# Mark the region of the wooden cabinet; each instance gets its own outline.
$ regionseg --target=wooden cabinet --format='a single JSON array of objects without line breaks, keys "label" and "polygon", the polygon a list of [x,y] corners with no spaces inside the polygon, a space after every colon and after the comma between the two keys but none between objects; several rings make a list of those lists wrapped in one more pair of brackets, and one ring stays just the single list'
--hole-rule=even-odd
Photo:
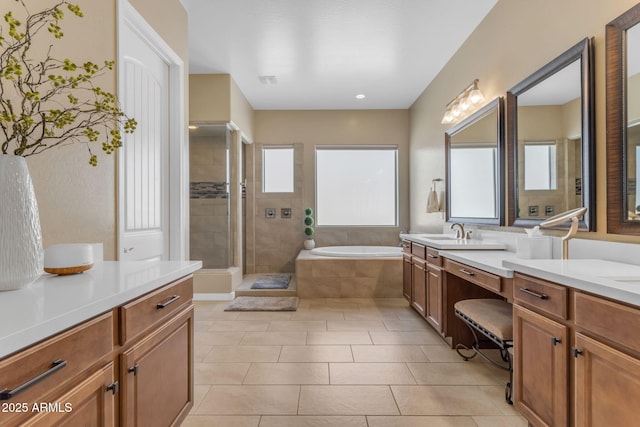
[{"label": "wooden cabinet", "polygon": [[178,425],[193,405],[193,384],[191,379],[193,375],[193,307],[191,306],[121,355],[121,371],[120,376],[122,380],[121,421],[123,426],[161,426]]},{"label": "wooden cabinet", "polygon": [[425,317],[426,293],[426,282],[427,278],[426,273],[426,262],[422,259],[415,257],[413,259],[413,266],[411,284],[412,284],[411,291],[411,305],[421,316]]},{"label": "wooden cabinet", "polygon": [[0,361],[0,402],[4,410],[0,414],[0,426],[28,425],[33,426],[69,425],[106,426],[122,425],[139,426],[165,426],[180,425],[193,404],[193,293],[192,276],[188,276],[113,309],[19,352]]},{"label": "wooden cabinet", "polygon": [[630,356],[585,335],[577,332],[575,342],[576,351],[572,354],[575,361],[575,425],[583,427],[610,426],[629,426],[638,424],[637,408],[634,403],[635,397],[640,396],[640,360]]},{"label": "wooden cabinet", "polygon": [[116,425],[114,411],[115,396],[118,390],[118,384],[115,380],[114,365],[110,363],[98,370],[81,383],[59,398],[52,402],[43,402],[39,403],[46,405],[39,414],[28,420],[23,426],[40,426],[45,427],[54,425],[59,426],[89,426],[104,427]]},{"label": "wooden cabinet", "polygon": [[515,273],[514,303],[514,403],[531,425],[538,427],[572,425],[576,427],[637,424],[637,411],[632,402],[634,397],[640,396],[640,338],[637,333],[637,325],[640,320],[640,312],[638,308],[539,279]]},{"label": "wooden cabinet", "polygon": [[435,330],[441,334],[444,333],[442,318],[443,308],[443,296],[442,273],[441,268],[436,265],[427,262],[427,274],[426,285],[427,289],[426,294],[426,305],[425,316],[427,320]]},{"label": "wooden cabinet", "polygon": [[[48,425],[48,420],[76,416],[72,413],[81,410],[73,405],[82,405],[86,418],[101,419],[101,413],[91,413],[91,408],[98,410],[114,406],[103,400],[113,400],[112,393],[107,392],[106,387],[114,382],[113,375],[104,382],[104,376],[89,385],[85,384],[85,378],[95,376],[108,366],[113,372],[112,357],[114,346],[114,335],[113,331],[114,319],[112,312],[108,312],[85,322],[16,354],[0,362],[0,402],[4,405],[0,417],[0,425],[18,425],[32,417],[34,425]],[[89,405],[92,400],[96,405]]]},{"label": "wooden cabinet", "polygon": [[411,302],[412,284],[412,259],[411,255],[407,255],[406,252],[403,256],[403,294],[404,298]]},{"label": "wooden cabinet", "polygon": [[520,306],[513,305],[515,360],[514,358],[514,404],[529,421],[537,427],[548,426],[567,426],[568,414],[568,330],[566,326]]},{"label": "wooden cabinet", "polygon": [[[191,277],[179,280],[120,307],[120,341],[129,343],[121,349],[120,362],[121,395],[120,400],[120,420],[122,426],[166,426],[179,425],[193,405],[193,306],[192,302],[193,286]],[[135,341],[130,337],[139,337]]]}]

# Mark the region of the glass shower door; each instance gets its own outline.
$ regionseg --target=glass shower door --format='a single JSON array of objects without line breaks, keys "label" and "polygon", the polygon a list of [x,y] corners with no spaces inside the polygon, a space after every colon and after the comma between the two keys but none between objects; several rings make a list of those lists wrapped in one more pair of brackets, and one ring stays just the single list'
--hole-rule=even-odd
[{"label": "glass shower door", "polygon": [[231,249],[230,228],[230,194],[229,190],[230,174],[230,133],[226,125],[208,125],[190,125],[190,259],[203,260],[203,268],[215,269],[220,268],[226,268],[230,266]]}]

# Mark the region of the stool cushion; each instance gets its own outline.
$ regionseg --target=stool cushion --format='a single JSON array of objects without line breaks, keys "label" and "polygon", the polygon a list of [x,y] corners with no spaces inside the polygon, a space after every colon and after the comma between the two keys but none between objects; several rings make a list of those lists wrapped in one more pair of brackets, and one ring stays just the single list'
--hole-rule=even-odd
[{"label": "stool cushion", "polygon": [[497,299],[470,299],[460,301],[454,304],[454,308],[458,311],[474,321],[503,341],[513,340],[512,306],[505,301]]}]

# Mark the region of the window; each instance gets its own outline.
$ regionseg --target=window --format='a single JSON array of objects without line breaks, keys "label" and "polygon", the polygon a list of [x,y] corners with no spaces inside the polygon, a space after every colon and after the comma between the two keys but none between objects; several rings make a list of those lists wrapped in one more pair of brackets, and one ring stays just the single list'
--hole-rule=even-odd
[{"label": "window", "polygon": [[525,176],[524,185],[524,190],[553,190],[557,189],[556,165],[556,146],[554,142],[544,141],[540,142],[526,142],[524,146],[524,172]]},{"label": "window", "polygon": [[262,151],[263,157],[263,192],[268,193],[289,193],[294,192],[294,149],[290,146],[265,146]]},{"label": "window", "polygon": [[351,146],[347,147],[327,146],[317,146],[316,151],[316,221],[319,226],[397,226],[397,146]]}]

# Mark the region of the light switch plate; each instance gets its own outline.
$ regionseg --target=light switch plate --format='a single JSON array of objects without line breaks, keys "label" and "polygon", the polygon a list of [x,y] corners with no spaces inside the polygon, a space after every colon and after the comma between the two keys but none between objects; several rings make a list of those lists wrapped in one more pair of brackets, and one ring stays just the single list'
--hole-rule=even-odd
[{"label": "light switch plate", "polygon": [[292,212],[291,208],[281,208],[281,217],[286,219],[290,219],[292,216]]},{"label": "light switch plate", "polygon": [[265,218],[276,218],[276,209],[274,208],[266,208],[265,211]]}]

